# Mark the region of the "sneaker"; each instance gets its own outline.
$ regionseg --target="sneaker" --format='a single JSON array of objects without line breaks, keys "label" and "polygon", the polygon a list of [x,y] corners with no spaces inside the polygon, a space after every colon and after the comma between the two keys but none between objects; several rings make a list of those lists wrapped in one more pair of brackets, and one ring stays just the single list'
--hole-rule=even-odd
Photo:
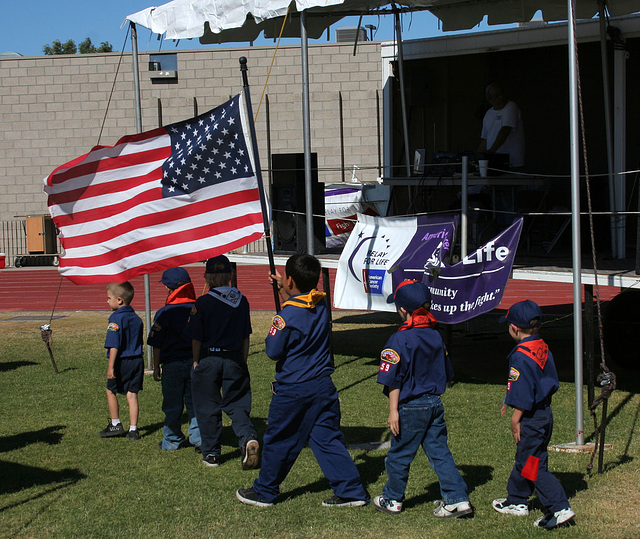
[{"label": "sneaker", "polygon": [[437,501],[433,503],[438,506],[434,510],[434,516],[440,518],[458,518],[473,515],[473,509],[468,501],[466,501],[450,504],[446,504],[442,501]]},{"label": "sneaker", "polygon": [[355,507],[367,505],[368,502],[365,500],[350,498],[343,498],[335,495],[330,498],[326,499],[322,502],[322,506],[329,507]]},{"label": "sneaker", "polygon": [[242,462],[242,469],[245,470],[254,469],[258,467],[258,460],[259,442],[254,438],[248,438],[245,442],[241,448]]},{"label": "sneaker", "polygon": [[373,500],[373,504],[375,508],[379,511],[391,514],[399,514],[402,510],[402,503],[395,500],[384,499],[383,496],[376,496]]},{"label": "sneaker", "polygon": [[565,508],[554,513],[545,515],[545,516],[538,519],[534,522],[534,526],[543,528],[548,529],[552,529],[564,523],[571,521],[575,517],[575,513],[569,508]]},{"label": "sneaker", "polygon": [[507,498],[499,498],[492,501],[492,505],[495,510],[500,513],[513,515],[520,516],[529,516],[529,510],[527,504],[507,504]]},{"label": "sneaker", "polygon": [[122,436],[125,432],[121,423],[118,423],[114,426],[109,418],[109,422],[107,427],[99,432],[100,437],[105,438],[109,437]]},{"label": "sneaker", "polygon": [[240,489],[236,491],[236,496],[239,501],[245,504],[260,507],[269,507],[273,505],[273,502],[268,502],[260,498],[255,492],[252,487],[248,489]]},{"label": "sneaker", "polygon": [[209,454],[207,455],[202,457],[203,462],[206,466],[213,467],[218,467],[219,465],[219,458],[221,458],[217,455]]},{"label": "sneaker", "polygon": [[132,440],[140,440],[141,437],[138,429],[133,429],[135,430],[129,430],[126,435],[126,438]]}]

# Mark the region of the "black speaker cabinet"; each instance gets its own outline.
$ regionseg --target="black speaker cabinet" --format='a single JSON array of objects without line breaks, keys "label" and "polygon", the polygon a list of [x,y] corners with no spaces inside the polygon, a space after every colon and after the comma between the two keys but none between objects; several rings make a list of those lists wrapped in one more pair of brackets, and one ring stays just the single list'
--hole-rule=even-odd
[{"label": "black speaker cabinet", "polygon": [[[292,153],[290,154],[272,154],[272,173],[271,200],[273,211],[274,235],[274,252],[282,254],[301,253],[307,253],[306,211],[305,196],[304,153]],[[322,254],[326,251],[325,232],[325,226],[324,185],[318,181],[317,165],[317,153],[311,153],[312,179],[312,210],[313,214],[314,254]]]}]

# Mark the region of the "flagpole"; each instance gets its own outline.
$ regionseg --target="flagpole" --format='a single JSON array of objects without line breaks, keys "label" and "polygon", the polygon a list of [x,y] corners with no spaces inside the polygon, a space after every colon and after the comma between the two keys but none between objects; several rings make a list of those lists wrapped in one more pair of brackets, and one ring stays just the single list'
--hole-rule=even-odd
[{"label": "flagpole", "polygon": [[[142,132],[141,102],[140,95],[139,64],[138,60],[137,33],[135,23],[130,22],[131,30],[132,53],[133,69],[134,93],[136,112],[136,125],[138,134]],[[143,278],[145,305],[145,325],[148,332],[151,325],[150,289],[149,275],[144,273]],[[151,346],[147,345],[147,368],[149,371],[152,367],[151,360],[153,356],[153,351]]]},{"label": "flagpole", "polygon": [[[255,163],[255,170],[260,198],[263,220],[265,237],[270,270],[271,274],[275,274],[275,266],[272,245],[271,229],[270,228],[261,170],[258,151],[255,127],[249,88],[247,70],[247,57],[240,57],[239,60],[243,81],[243,89],[249,124],[252,145]],[[273,289],[276,313],[280,310],[280,301],[278,284],[274,279],[273,284]]]}]

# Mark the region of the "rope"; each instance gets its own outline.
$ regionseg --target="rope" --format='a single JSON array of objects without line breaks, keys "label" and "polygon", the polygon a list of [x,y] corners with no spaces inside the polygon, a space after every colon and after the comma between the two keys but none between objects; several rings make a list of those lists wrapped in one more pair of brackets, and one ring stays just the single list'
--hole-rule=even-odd
[{"label": "rope", "polygon": [[128,39],[130,29],[130,25],[127,25],[127,29],[123,45],[122,50],[118,63],[112,86],[109,96],[98,138],[97,145],[99,145],[103,131],[105,125],[108,112],[114,91],[117,78],[120,68],[124,54],[124,50]]},{"label": "rope", "polygon": [[274,51],[271,62],[260,99],[254,117],[254,124],[257,120],[258,116],[263,99],[265,95],[268,82],[275,59],[276,55],[278,51],[281,38],[283,33],[290,9],[291,5],[290,4],[285,15]]},{"label": "rope", "polygon": [[[589,474],[593,466],[593,461],[598,450],[600,428],[595,411],[598,405],[610,397],[616,386],[616,377],[607,367],[605,359],[602,317],[600,294],[596,256],[595,240],[591,194],[586,143],[586,133],[584,121],[584,111],[582,95],[579,61],[577,50],[577,44],[575,15],[571,22],[574,30],[574,42],[576,61],[580,123],[583,151],[583,156],[585,175],[585,183],[587,194],[588,215],[593,268],[595,283],[598,329],[601,360],[601,372],[597,379],[601,387],[601,394],[589,407],[594,422],[595,434],[594,447],[587,470]],[[572,0],[572,10],[575,14],[575,0]]]}]

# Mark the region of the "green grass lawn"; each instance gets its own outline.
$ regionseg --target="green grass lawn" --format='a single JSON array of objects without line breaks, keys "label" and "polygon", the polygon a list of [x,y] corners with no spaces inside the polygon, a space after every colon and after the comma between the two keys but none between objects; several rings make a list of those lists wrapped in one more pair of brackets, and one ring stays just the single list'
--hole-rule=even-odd
[{"label": "green grass lawn", "polygon": [[[241,471],[236,440],[225,416],[222,466],[206,468],[191,448],[162,453],[157,446],[162,436],[161,387],[148,375],[140,399],[141,441],[99,438],[108,416],[104,389],[106,362],[103,346],[108,313],[75,313],[53,320],[53,349],[60,373],[55,375],[39,330],[50,313],[37,320],[10,320],[30,313],[0,313],[0,537],[257,537],[264,538],[337,537],[510,537],[538,537],[547,533],[531,526],[541,509],[536,500],[530,517],[510,517],[493,512],[490,500],[504,495],[515,452],[507,415],[501,417],[499,412],[504,393],[507,367],[505,358],[512,346],[505,329],[493,322],[470,324],[471,336],[454,330],[450,342],[458,382],[444,396],[450,447],[469,488],[476,511],[474,519],[441,521],[432,516],[433,501],[440,498],[437,478],[420,452],[412,465],[403,514],[391,516],[379,513],[371,506],[351,509],[323,508],[320,503],[332,493],[310,450],[306,447],[282,486],[278,505],[263,509],[241,505],[235,498],[235,489],[251,486],[258,470]],[[638,372],[615,370],[620,384],[610,401],[607,440],[614,448],[605,454],[605,474],[585,475],[590,454],[550,453],[550,467],[564,485],[577,516],[575,526],[551,532],[557,537],[602,537],[631,538],[640,536],[640,487],[640,404]],[[397,326],[394,315],[338,312],[334,314],[335,383],[341,397],[344,433],[350,445],[388,440],[387,401],[376,381],[379,350]],[[556,422],[552,443],[574,442],[575,418],[570,323],[562,323],[544,332],[559,365],[562,386],[553,403]],[[253,415],[260,439],[265,429],[275,364],[264,354],[264,340],[271,314],[252,313],[254,330],[249,360],[253,392]],[[350,450],[371,497],[380,493],[385,480],[384,450]],[[589,415],[585,419],[585,438],[590,442],[593,429]],[[120,416],[128,427],[128,410],[122,398]]]}]

